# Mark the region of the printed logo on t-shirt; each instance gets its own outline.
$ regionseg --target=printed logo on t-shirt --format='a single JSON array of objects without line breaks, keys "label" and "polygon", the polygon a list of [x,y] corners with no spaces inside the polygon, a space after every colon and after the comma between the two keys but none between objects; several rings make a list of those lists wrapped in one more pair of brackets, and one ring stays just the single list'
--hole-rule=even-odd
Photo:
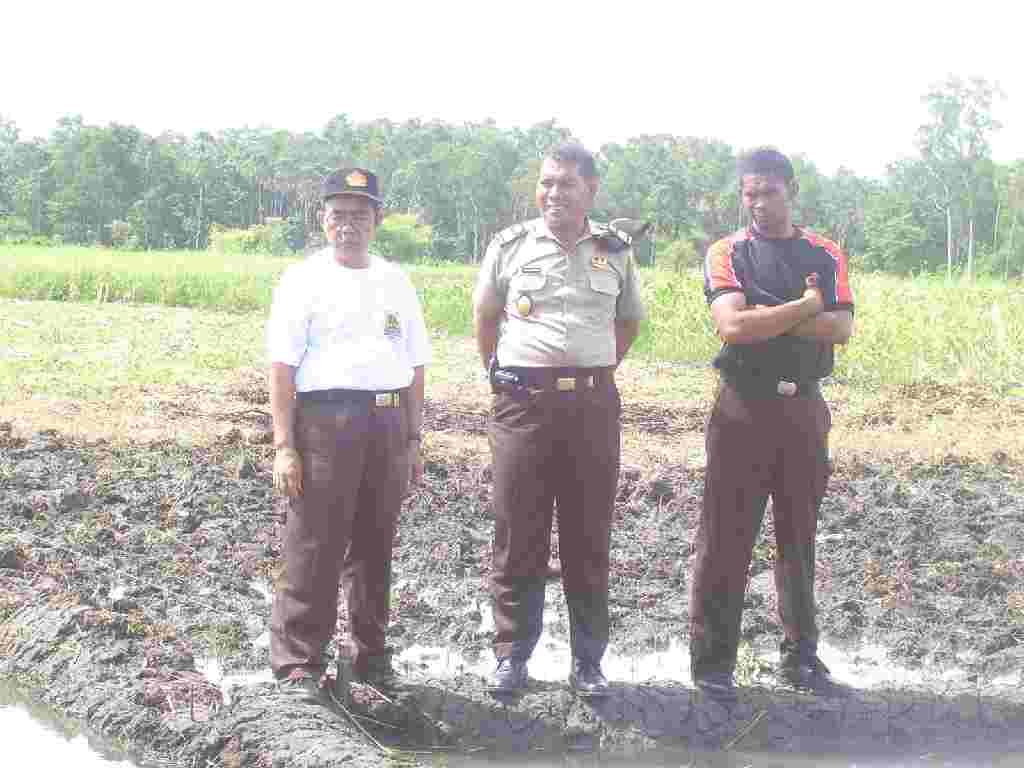
[{"label": "printed logo on t-shirt", "polygon": [[398,314],[393,312],[389,312],[385,314],[384,331],[384,335],[389,338],[396,339],[401,337],[402,333],[400,319]]}]

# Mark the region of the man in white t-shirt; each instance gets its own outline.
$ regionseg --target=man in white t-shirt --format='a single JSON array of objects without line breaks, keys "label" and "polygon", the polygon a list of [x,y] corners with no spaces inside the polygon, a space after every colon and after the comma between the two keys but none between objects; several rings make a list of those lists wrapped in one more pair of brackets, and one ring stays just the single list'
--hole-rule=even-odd
[{"label": "man in white t-shirt", "polygon": [[400,504],[411,480],[417,483],[423,471],[420,443],[425,366],[430,357],[428,338],[417,294],[405,272],[368,251],[382,217],[382,202],[375,174],[360,168],[347,168],[324,179],[322,224],[329,246],[287,269],[275,292],[268,328],[271,405],[275,443],[274,485],[291,499],[282,552],[284,568],[276,583],[271,620],[271,667],[283,687],[316,704],[325,702],[323,650],[333,637],[337,619],[339,578],[346,592],[350,641],[340,652],[339,679],[348,667],[357,679],[387,690],[396,683],[384,637],[389,617],[392,547]]}]

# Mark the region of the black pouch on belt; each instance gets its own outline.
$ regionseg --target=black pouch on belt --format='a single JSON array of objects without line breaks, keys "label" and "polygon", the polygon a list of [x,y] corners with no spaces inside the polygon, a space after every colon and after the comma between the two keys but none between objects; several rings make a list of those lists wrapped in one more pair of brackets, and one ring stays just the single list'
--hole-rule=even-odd
[{"label": "black pouch on belt", "polygon": [[499,393],[509,393],[519,391],[524,387],[521,379],[516,373],[501,368],[497,362],[496,356],[492,356],[488,368],[488,374],[492,392],[496,394]]}]

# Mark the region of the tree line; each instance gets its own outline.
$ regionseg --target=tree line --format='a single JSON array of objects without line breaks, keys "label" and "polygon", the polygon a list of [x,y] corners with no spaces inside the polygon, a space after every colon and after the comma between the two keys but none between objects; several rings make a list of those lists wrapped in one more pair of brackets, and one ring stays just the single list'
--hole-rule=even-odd
[{"label": "tree line", "polygon": [[[207,248],[212,232],[273,224],[293,249],[301,249],[316,231],[316,182],[333,168],[354,163],[374,169],[381,179],[389,211],[410,214],[428,236],[419,238],[425,256],[467,262],[477,261],[490,237],[504,226],[533,215],[534,182],[545,150],[572,137],[571,129],[552,120],[524,128],[502,129],[491,121],[462,124],[414,120],[399,123],[382,119],[358,123],[339,113],[319,133],[256,128],[151,136],[130,125],[89,126],[79,116],[63,117],[47,139],[22,140],[16,123],[0,114],[0,240],[100,244],[142,249]],[[882,178],[865,178],[843,168],[827,176],[804,154],[791,154],[801,187],[796,219],[841,243],[859,268],[907,273],[919,271],[1017,276],[1024,272],[1024,159],[1004,165],[991,159],[991,138],[1000,127],[992,111],[1002,92],[987,80],[950,77],[923,94],[929,120],[918,129],[914,157],[890,163]],[[642,250],[643,260],[666,259],[679,266],[695,266],[708,243],[744,224],[734,171],[737,149],[715,139],[655,133],[601,146],[598,154],[602,183],[595,217],[633,217],[653,221],[651,242]]]}]

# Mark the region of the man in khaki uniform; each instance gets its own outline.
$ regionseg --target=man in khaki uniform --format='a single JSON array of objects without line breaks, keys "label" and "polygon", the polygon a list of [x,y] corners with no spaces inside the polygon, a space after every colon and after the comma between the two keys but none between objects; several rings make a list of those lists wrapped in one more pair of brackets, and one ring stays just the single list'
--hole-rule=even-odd
[{"label": "man in khaki uniform", "polygon": [[581,695],[598,696],[608,693],[600,663],[608,641],[608,587],[610,528],[619,467],[621,404],[613,373],[637,335],[643,312],[636,267],[628,237],[587,218],[599,186],[593,156],[578,144],[566,144],[555,149],[544,159],[535,194],[542,217],[505,229],[488,246],[474,296],[474,319],[479,352],[495,393],[489,436],[493,459],[495,528],[491,582],[496,630],[494,648],[498,664],[489,688],[496,694],[515,693],[527,685],[527,661],[540,637],[554,503],[558,508],[561,573],[570,619],[570,639],[573,661],[568,681]]}]

